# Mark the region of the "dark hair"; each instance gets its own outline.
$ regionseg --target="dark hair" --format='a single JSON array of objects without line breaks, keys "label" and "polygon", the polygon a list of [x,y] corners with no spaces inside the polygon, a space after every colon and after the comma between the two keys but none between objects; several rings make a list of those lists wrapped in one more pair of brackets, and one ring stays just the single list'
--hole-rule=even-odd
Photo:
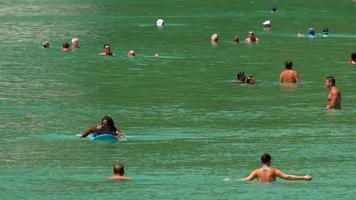
[{"label": "dark hair", "polygon": [[238,43],[240,42],[240,40],[239,36],[234,36],[233,41],[233,42]]},{"label": "dark hair", "polygon": [[110,49],[110,45],[107,43],[105,43],[103,47],[104,48],[107,46],[109,46]]},{"label": "dark hair", "polygon": [[351,54],[351,59],[354,61],[356,61],[356,52]]},{"label": "dark hair", "polygon": [[66,43],[63,43],[63,48],[70,48],[70,44],[68,42],[64,42]]},{"label": "dark hair", "polygon": [[44,49],[45,48],[49,48],[49,43],[50,42],[46,41],[42,43]]},{"label": "dark hair", "polygon": [[286,62],[285,60],[285,65],[286,69],[292,69],[293,65],[293,61],[291,60],[287,60]]},{"label": "dark hair", "polygon": [[248,76],[246,80],[247,85],[248,84],[252,84],[251,85],[255,83],[255,77],[253,76]]},{"label": "dark hair", "polygon": [[113,173],[115,174],[124,175],[125,171],[124,173],[124,165],[121,163],[115,163],[117,164],[113,165]]},{"label": "dark hair", "polygon": [[272,157],[267,153],[265,153],[261,155],[261,162],[264,164],[266,164],[271,161]]},{"label": "dark hair", "polygon": [[239,72],[237,75],[237,81],[238,79],[241,83],[245,83],[246,77],[244,72]]},{"label": "dark hair", "polygon": [[104,116],[101,121],[102,123],[105,119],[107,121],[108,125],[112,131],[116,131],[117,129],[115,126],[114,122],[112,118],[108,116]]},{"label": "dark hair", "polygon": [[327,82],[329,82],[333,84],[334,86],[336,83],[336,81],[334,77],[333,76],[329,76],[325,78],[329,81]]}]

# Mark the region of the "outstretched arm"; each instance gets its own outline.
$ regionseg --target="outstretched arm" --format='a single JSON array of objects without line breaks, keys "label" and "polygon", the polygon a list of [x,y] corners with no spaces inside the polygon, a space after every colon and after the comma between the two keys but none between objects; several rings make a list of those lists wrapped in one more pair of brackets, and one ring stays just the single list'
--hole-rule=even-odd
[{"label": "outstretched arm", "polygon": [[257,176],[257,173],[255,169],[252,173],[251,171],[251,174],[248,176],[242,179],[239,180],[243,181],[250,181],[254,180]]},{"label": "outstretched arm", "polygon": [[96,131],[96,127],[92,127],[92,128],[87,129],[89,130],[84,131],[82,135],[80,136],[83,137],[87,137],[90,133],[94,133]]},{"label": "outstretched arm", "polygon": [[275,172],[277,177],[279,177],[283,179],[290,180],[303,180],[308,181],[312,180],[312,177],[308,175],[303,176],[299,176],[286,174],[278,170],[276,170],[276,172]]}]

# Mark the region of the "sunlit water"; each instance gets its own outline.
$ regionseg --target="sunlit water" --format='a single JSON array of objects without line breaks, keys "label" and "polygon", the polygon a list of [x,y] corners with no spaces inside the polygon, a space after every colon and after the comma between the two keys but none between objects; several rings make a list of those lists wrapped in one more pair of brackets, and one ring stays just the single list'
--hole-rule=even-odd
[{"label": "sunlit water", "polygon": [[[2,50],[0,56],[0,115],[2,132],[0,142],[0,199],[258,199],[352,199],[356,187],[355,124],[356,105],[355,90],[355,67],[346,64],[351,52],[356,52],[355,4],[351,0],[279,1],[226,0],[220,1],[156,1],[75,0],[53,1],[40,0],[22,1],[2,1],[0,3],[0,38]],[[259,166],[259,156],[266,151],[272,155],[274,166],[287,173],[302,175],[308,174],[314,177],[312,182],[279,180],[273,185],[248,184],[237,181]],[[104,115],[111,115],[127,136],[129,141],[112,144],[91,142],[75,136],[99,122]],[[324,85],[324,77],[334,75],[343,96],[343,110],[330,112],[325,110],[327,90]],[[283,70],[284,60],[293,59],[296,69],[300,72],[302,83],[296,88],[281,87],[278,82],[279,73]],[[119,160],[126,165],[126,173],[135,180],[128,182],[110,182],[105,179],[112,174],[111,166]],[[304,33],[311,25],[320,32],[326,25],[331,32],[331,38],[310,40],[296,37],[298,32]],[[251,29],[262,39],[259,45],[232,45],[233,36],[239,35],[242,41]],[[256,76],[257,82],[254,88],[236,84],[235,75],[240,71]],[[70,53],[60,53],[61,43],[70,41],[73,36],[80,39],[80,48]],[[106,58],[98,56],[104,43],[110,43],[116,57]],[[212,47],[209,40],[211,34],[217,32],[220,36],[219,46]],[[272,20],[272,29],[264,32],[260,24],[267,19]],[[159,18],[167,20],[164,29],[156,29],[154,21]],[[50,40],[50,49],[42,49],[42,40]],[[126,52],[133,48],[138,55],[129,59]],[[276,4],[279,12],[271,14],[270,9]],[[153,56],[160,52],[159,60]]]}]

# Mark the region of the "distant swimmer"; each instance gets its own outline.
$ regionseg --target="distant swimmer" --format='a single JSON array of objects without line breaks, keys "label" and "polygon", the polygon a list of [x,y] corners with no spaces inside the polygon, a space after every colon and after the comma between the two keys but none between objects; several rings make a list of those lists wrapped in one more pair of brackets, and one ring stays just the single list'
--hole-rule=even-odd
[{"label": "distant swimmer", "polygon": [[157,19],[156,22],[156,26],[159,28],[163,28],[165,24],[165,21],[162,19]]},{"label": "distant swimmer", "polygon": [[160,59],[160,54],[158,52],[154,54],[154,57],[158,59],[159,57]]},{"label": "distant swimmer", "polygon": [[112,118],[108,116],[104,116],[101,121],[101,124],[99,124],[94,127],[90,128],[82,133],[81,136],[81,137],[85,138],[86,137],[91,133],[96,133],[93,135],[108,134],[112,134],[120,138],[125,139],[125,137],[121,130],[115,127],[115,126],[114,122]]},{"label": "distant swimmer", "polygon": [[128,57],[135,57],[136,55],[135,51],[133,50],[129,50],[128,53]]},{"label": "distant swimmer", "polygon": [[340,90],[336,87],[336,81],[334,77],[332,76],[328,76],[327,78],[326,76],[325,86],[329,89],[329,93],[327,98],[328,102],[326,108],[330,110],[335,109],[341,109],[341,103],[342,97],[341,99],[341,94]]},{"label": "distant swimmer", "polygon": [[356,53],[352,53],[351,55],[351,59],[352,60],[348,61],[348,64],[356,65]]},{"label": "distant swimmer", "polygon": [[112,54],[111,48],[109,44],[104,44],[104,51],[98,55],[105,56],[113,56],[113,52]]},{"label": "distant swimmer", "polygon": [[263,183],[275,183],[276,181],[276,177],[277,177],[288,180],[303,180],[308,181],[312,180],[312,177],[308,175],[303,176],[299,176],[286,174],[281,171],[278,169],[272,167],[271,156],[267,153],[266,153],[261,156],[261,159],[262,167],[253,171],[250,175],[243,179],[240,180],[243,181],[251,181],[257,178],[258,182]]},{"label": "distant swimmer", "polygon": [[42,44],[43,48],[49,48],[49,43],[46,39],[46,41],[43,41]]},{"label": "distant swimmer", "polygon": [[271,13],[276,13],[277,11],[277,7],[275,6],[273,6],[271,10]]},{"label": "distant swimmer", "polygon": [[271,21],[269,20],[267,20],[262,23],[264,31],[265,30],[270,30],[271,28]]},{"label": "distant swimmer", "polygon": [[293,64],[292,60],[287,60],[285,63],[285,70],[281,72],[280,77],[279,79],[280,83],[298,83],[300,82],[299,73],[295,70],[292,69],[293,65]]},{"label": "distant swimmer", "polygon": [[236,78],[238,83],[246,83],[246,76],[244,72],[239,72],[238,74],[237,72]]},{"label": "distant swimmer", "polygon": [[322,32],[321,37],[325,38],[329,37],[329,30],[326,26],[325,28],[323,28]]},{"label": "distant swimmer", "polygon": [[62,44],[64,45],[63,46],[62,51],[64,52],[68,52],[72,49],[70,49],[70,44],[66,42]]},{"label": "distant swimmer", "polygon": [[238,44],[240,43],[240,37],[238,36],[234,36],[233,41],[233,43],[237,45]]},{"label": "distant swimmer", "polygon": [[107,179],[112,180],[131,180],[132,178],[128,176],[125,176],[125,174],[124,165],[121,163],[115,163],[117,164],[113,165],[113,174],[115,174]]},{"label": "distant swimmer", "polygon": [[218,44],[219,39],[219,35],[216,33],[215,33],[211,35],[211,44],[214,46]]},{"label": "distant swimmer", "polygon": [[255,44],[259,43],[260,40],[259,39],[255,34],[254,32],[250,31],[248,34],[247,39],[246,37],[245,42],[249,44],[253,43],[257,43]]},{"label": "distant swimmer", "polygon": [[70,41],[72,42],[72,47],[74,48],[78,48],[79,46],[79,39],[78,38],[74,38]]},{"label": "distant swimmer", "polygon": [[246,83],[249,85],[255,85],[256,78],[254,77],[256,76],[248,76],[246,80]]}]

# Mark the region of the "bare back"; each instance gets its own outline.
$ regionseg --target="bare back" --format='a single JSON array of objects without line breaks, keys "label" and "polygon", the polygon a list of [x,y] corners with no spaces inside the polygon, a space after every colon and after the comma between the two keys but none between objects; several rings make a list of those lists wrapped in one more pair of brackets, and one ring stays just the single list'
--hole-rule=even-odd
[{"label": "bare back", "polygon": [[264,183],[271,182],[275,182],[276,180],[276,170],[274,168],[270,167],[266,168],[264,168],[256,169],[256,174],[258,181],[259,182]]},{"label": "bare back", "polygon": [[283,83],[298,83],[300,82],[299,75],[297,71],[290,69],[288,69],[281,72],[280,77],[280,82]]}]

